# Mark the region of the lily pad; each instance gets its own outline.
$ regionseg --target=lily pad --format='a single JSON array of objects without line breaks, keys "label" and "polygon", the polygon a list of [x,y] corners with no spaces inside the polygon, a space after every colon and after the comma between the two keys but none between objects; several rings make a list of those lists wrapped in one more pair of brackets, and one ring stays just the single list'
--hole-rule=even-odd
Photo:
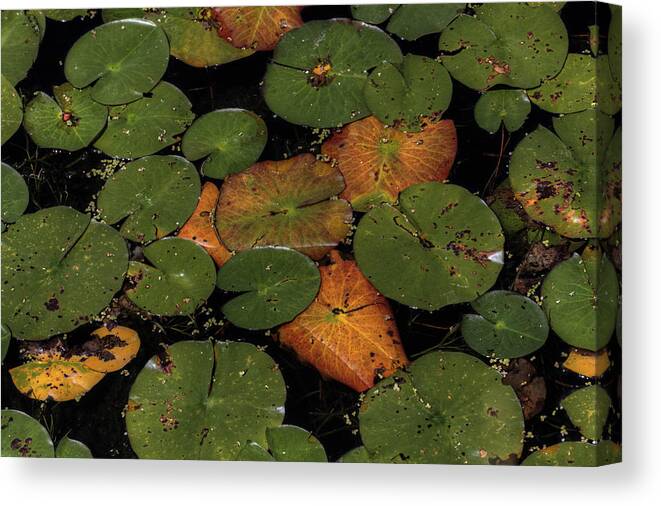
[{"label": "lily pad", "polygon": [[531,88],[556,75],[562,68],[568,51],[568,37],[566,28],[559,15],[547,6],[531,6],[520,3],[484,4],[475,8],[475,16],[460,14],[441,34],[439,47],[443,64],[454,78],[469,87],[478,90],[485,90],[496,85],[506,85],[519,88]]},{"label": "lily pad", "polygon": [[94,146],[110,156],[130,159],[152,154],[179,141],[178,135],[184,132],[191,124],[196,116],[191,112],[192,105],[186,96],[178,88],[166,82],[161,82],[153,90],[150,95],[129,104],[110,108],[108,126]]},{"label": "lily pad", "polygon": [[320,442],[309,432],[299,427],[291,425],[284,425],[277,427],[267,428],[266,433],[268,444],[268,451],[253,441],[243,447],[236,459],[243,461],[269,461],[292,462],[327,462],[327,457],[324,449]]},{"label": "lily pad", "polygon": [[572,346],[592,351],[596,351],[607,345],[614,333],[617,315],[619,286],[615,269],[609,259],[597,248],[588,245],[581,256],[575,254],[567,260],[557,265],[546,277],[542,286],[543,306],[548,316],[551,327],[558,336]]},{"label": "lily pad", "polygon": [[431,352],[413,362],[407,372],[400,372],[382,381],[366,393],[359,412],[361,438],[367,450],[377,462],[389,462],[459,464],[493,464],[505,462],[516,463],[522,451],[524,423],[521,407],[514,391],[510,386],[504,385],[500,374],[477,359],[466,354],[453,352]]},{"label": "lily pad", "polygon": [[449,107],[452,95],[452,82],[448,73],[440,62],[427,57],[410,54],[405,56],[400,66],[387,63],[380,65],[371,72],[364,89],[364,97],[370,111],[385,124],[392,125],[406,131],[420,131],[424,124],[424,117],[438,117]]},{"label": "lily pad", "polygon": [[223,265],[230,259],[231,254],[220,240],[215,223],[215,215],[220,193],[218,187],[214,184],[210,182],[205,182],[202,188],[202,192],[196,208],[190,217],[177,233],[177,237],[191,240],[203,247],[212,258],[219,268]]},{"label": "lily pad", "polygon": [[165,349],[162,354],[153,357],[139,374],[130,391],[126,422],[132,448],[141,459],[187,459],[234,460],[250,440],[263,447],[267,447],[266,428],[279,426],[284,418],[285,384],[276,364],[269,356],[251,344],[234,342],[217,343],[194,341],[181,341]]},{"label": "lily pad", "polygon": [[136,242],[147,243],[165,236],[182,226],[195,209],[200,193],[200,178],[193,164],[181,157],[172,155],[164,156],[152,155],[130,162],[110,177],[99,194],[97,206],[101,217],[106,223],[115,224],[122,221],[120,232],[125,238]]},{"label": "lily pad", "polygon": [[496,187],[491,197],[490,208],[494,211],[500,222],[506,235],[511,237],[530,226],[532,221],[523,208],[520,202],[516,199],[508,177]]},{"label": "lily pad", "polygon": [[116,105],[125,104],[139,99],[155,87],[165,72],[169,57],[169,47],[166,35],[155,23],[146,20],[134,19],[127,19],[110,22],[92,29],[75,42],[67,54],[64,66],[65,77],[76,88],[82,88],[92,85],[91,97],[98,102],[108,105]]},{"label": "lily pad", "polygon": [[621,461],[621,447],[611,441],[602,441],[597,444],[593,444],[582,442],[563,442],[537,451],[528,456],[520,465],[529,466],[549,466],[594,467],[616,463]]},{"label": "lily pad", "polygon": [[138,334],[135,330],[124,326],[115,325],[110,328],[103,326],[92,332],[91,339],[84,343],[80,349],[75,351],[75,355],[86,367],[99,372],[108,373],[118,371],[123,368],[136,357],[140,348],[140,340]]},{"label": "lily pad", "polygon": [[434,310],[449,305],[473,300],[486,291],[494,284],[502,267],[504,258],[504,239],[498,219],[483,201],[460,186],[431,182],[412,186],[401,192],[398,207],[386,204],[373,209],[363,217],[358,226],[354,239],[355,257],[361,270],[375,287],[385,296],[408,306]]},{"label": "lily pad", "polygon": [[206,157],[201,168],[202,172],[205,176],[221,180],[230,174],[242,171],[250,166],[258,160],[267,142],[267,130],[266,125],[260,117],[252,112],[241,109],[220,109],[197,118],[185,134],[182,143],[182,150],[185,157],[193,162]]},{"label": "lily pad", "polygon": [[293,349],[301,360],[312,365],[325,377],[332,378],[360,392],[370,389],[377,381],[409,363],[404,351],[389,303],[369,282],[359,270],[355,262],[343,259],[337,250],[330,252],[331,265],[321,267],[321,287],[315,301],[291,322],[278,329],[277,339],[282,345]]},{"label": "lily pad", "polygon": [[612,79],[617,83],[621,83],[622,79],[622,7],[619,5],[610,4],[611,19],[608,31],[608,59],[610,67]]},{"label": "lily pad", "polygon": [[53,443],[47,430],[36,420],[23,412],[11,409],[3,409],[1,412],[1,452],[3,457],[22,457],[51,458],[55,456]]},{"label": "lily pad", "polygon": [[60,333],[68,332],[85,323],[107,306],[116,292],[121,288],[127,267],[128,253],[125,242],[115,230],[108,226],[91,220],[89,216],[67,207],[60,206],[46,209],[20,217],[3,235],[2,242],[2,307],[3,321],[11,330],[13,336],[19,339],[41,340]]},{"label": "lily pad", "polygon": [[363,96],[363,89],[370,70],[385,62],[399,64],[402,60],[402,54],[397,44],[383,32],[374,26],[348,20],[315,20],[287,33],[278,44],[264,78],[263,92],[266,103],[273,112],[290,123],[318,127],[336,127],[369,115],[369,109]]},{"label": "lily pad", "polygon": [[387,20],[400,6],[399,4],[366,4],[362,5],[351,5],[351,11],[352,17],[357,20],[373,24],[379,24]]},{"label": "lily pad", "polygon": [[81,17],[81,18],[90,15],[90,11],[86,9],[45,9],[41,11],[46,17],[55,21],[64,22],[70,21],[76,18]]},{"label": "lily pad", "polygon": [[222,290],[243,293],[223,305],[222,310],[226,317],[236,326],[249,329],[268,329],[292,320],[310,304],[319,290],[320,282],[319,271],[313,261],[301,253],[291,249],[269,247],[243,251],[232,257],[219,272],[216,285]]},{"label": "lily pad", "polygon": [[337,462],[344,463],[368,463],[372,462],[371,458],[369,454],[364,446],[360,446],[349,451],[342,456]]},{"label": "lily pad", "polygon": [[502,123],[509,132],[514,132],[522,127],[531,111],[530,101],[525,91],[521,90],[493,90],[482,94],[475,107],[474,112],[475,120],[481,128],[492,134],[499,130]]},{"label": "lily pad", "polygon": [[83,443],[66,436],[59,441],[55,451],[55,456],[58,458],[93,458],[92,454],[89,448]]},{"label": "lily pad", "polygon": [[1,130],[1,140],[0,144],[3,144],[13,136],[20,126],[23,119],[23,105],[21,97],[7,78],[2,73],[1,78],[1,104],[0,108],[1,120],[0,132]]},{"label": "lily pad", "polygon": [[562,364],[563,368],[587,378],[598,378],[604,375],[611,365],[608,349],[604,348],[596,352],[572,347],[566,359]]},{"label": "lily pad", "polygon": [[472,307],[479,315],[466,314],[463,318],[461,325],[462,333],[468,345],[476,351],[487,357],[494,356],[500,358],[516,358],[530,354],[543,346],[548,336],[549,329],[546,317],[542,309],[530,299],[516,293],[502,290],[495,290],[489,292],[472,302]]},{"label": "lily pad", "polygon": [[167,238],[153,242],[144,249],[144,257],[151,265],[134,261],[130,262],[128,274],[134,286],[125,292],[129,299],[143,309],[160,316],[169,316],[191,314],[212,294],[215,285],[216,273],[214,263],[203,248],[191,241],[178,238]]},{"label": "lily pad", "polygon": [[10,345],[11,339],[11,332],[4,324],[0,324],[0,351],[1,361],[3,362],[7,354]]},{"label": "lily pad", "polygon": [[24,126],[33,141],[40,147],[60,149],[75,151],[88,146],[98,135],[106,125],[108,114],[108,108],[91,99],[89,89],[80,90],[75,88],[68,82],[53,88],[54,99],[42,92],[37,92],[35,96],[26,106],[24,121]]},{"label": "lily pad", "polygon": [[344,180],[340,172],[330,164],[318,160],[311,154],[302,154],[279,162],[267,161],[258,163],[241,173],[230,175],[222,186],[216,217],[216,223],[222,242],[231,250],[239,251],[262,246],[283,246],[298,250],[314,259],[321,258],[349,234],[353,215],[349,203],[341,199],[333,198],[344,189]]},{"label": "lily pad", "polygon": [[583,436],[593,440],[597,440],[601,439],[611,405],[611,399],[605,389],[598,385],[592,385],[574,391],[561,401],[561,405],[567,413],[573,425],[577,427]]},{"label": "lily pad", "polygon": [[425,35],[441,32],[458,14],[464,10],[466,4],[460,3],[449,3],[447,4],[418,4],[402,5],[395,11],[387,25],[387,31],[397,35],[407,40],[413,41]]},{"label": "lily pad", "polygon": [[[28,187],[23,178],[15,169],[6,163],[2,162],[0,166],[1,182],[0,180],[2,206],[1,215],[2,224],[15,223],[23,214],[27,208],[30,200]],[[3,261],[6,261],[5,254],[3,251]]]},{"label": "lily pad", "polygon": [[224,38],[235,47],[252,49],[258,51],[269,51],[274,49],[281,38],[286,33],[293,29],[300,27],[303,23],[300,13],[303,7],[295,6],[266,6],[262,7],[253,6],[249,7],[220,7],[214,8],[214,18],[218,24],[218,35]]},{"label": "lily pad", "polygon": [[448,177],[457,151],[457,137],[454,123],[450,120],[431,122],[424,124],[422,131],[405,133],[393,128],[388,127],[372,116],[347,125],[330,137],[322,146],[322,153],[334,163],[343,175],[346,185],[341,197],[350,201],[353,208],[358,211],[367,211],[372,207],[384,202],[395,203],[400,192],[414,184],[435,181],[443,181]]},{"label": "lily pad", "polygon": [[613,135],[613,120],[598,111],[589,110],[553,119],[557,136],[541,125],[516,146],[511,158],[509,178],[515,195],[531,218],[549,226],[560,235],[571,238],[609,237],[621,219],[621,128]]},{"label": "lily pad", "polygon": [[1,21],[2,29],[0,46],[1,50],[1,72],[9,81],[14,86],[19,82],[24,79],[36,59],[43,30],[39,23],[38,16],[33,13],[20,10],[3,10],[1,14]]}]

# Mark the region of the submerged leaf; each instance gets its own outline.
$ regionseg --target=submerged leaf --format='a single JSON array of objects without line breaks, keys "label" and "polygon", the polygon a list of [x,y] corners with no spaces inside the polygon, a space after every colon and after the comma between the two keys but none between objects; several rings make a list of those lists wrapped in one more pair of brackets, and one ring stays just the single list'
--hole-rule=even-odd
[{"label": "submerged leaf", "polygon": [[23,107],[22,98],[8,79],[3,74],[0,76],[1,82],[1,88],[0,92],[1,102],[0,108],[1,126],[0,125],[1,139],[0,144],[3,144],[13,136],[20,126],[23,119]]},{"label": "submerged leaf", "polygon": [[303,23],[300,13],[303,7],[287,6],[267,6],[263,7],[252,6],[248,7],[214,7],[214,19],[219,24],[218,35],[224,38],[237,48],[247,48],[258,51],[269,51],[275,48],[281,37],[290,30],[300,27]]},{"label": "submerged leaf", "polygon": [[390,375],[396,370],[408,363],[388,301],[377,291],[361,273],[354,262],[343,260],[338,251],[331,251],[331,265],[321,267],[321,287],[315,301],[290,323],[279,328],[277,335],[278,341],[283,345],[294,350],[300,359],[316,368],[322,375],[339,381],[359,392],[372,387],[377,380]]}]

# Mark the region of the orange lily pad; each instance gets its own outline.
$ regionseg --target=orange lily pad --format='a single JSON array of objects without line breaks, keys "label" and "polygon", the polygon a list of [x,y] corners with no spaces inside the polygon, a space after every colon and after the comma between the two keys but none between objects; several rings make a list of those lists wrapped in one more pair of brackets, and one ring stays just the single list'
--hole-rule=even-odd
[{"label": "orange lily pad", "polygon": [[214,18],[219,25],[218,35],[224,38],[236,48],[247,48],[259,51],[269,51],[274,49],[281,37],[289,31],[302,25],[303,21],[300,14],[302,7],[290,6],[268,6],[266,7],[231,7],[214,9]]},{"label": "orange lily pad", "polygon": [[567,358],[563,364],[563,368],[589,378],[596,378],[601,376],[607,371],[610,366],[610,361],[607,350],[605,348],[596,352],[577,348],[572,348]]},{"label": "orange lily pad", "polygon": [[424,120],[422,131],[406,133],[382,124],[374,115],[364,119],[348,124],[324,143],[321,151],[337,165],[346,182],[346,187],[341,196],[350,201],[355,210],[364,211],[382,202],[395,202],[399,193],[413,184],[445,180],[449,175],[457,150],[457,137],[453,120],[430,121]]},{"label": "orange lily pad", "polygon": [[381,378],[389,376],[396,370],[409,363],[402,345],[389,303],[369,282],[359,269],[354,261],[343,260],[337,250],[330,252],[331,265],[320,267],[321,283],[319,294],[309,307],[291,322],[279,328],[277,338],[281,344],[294,350],[301,360],[312,365],[323,375],[341,382],[359,392],[369,389]]},{"label": "orange lily pad", "polygon": [[136,356],[140,347],[140,340],[136,331],[127,327],[119,326],[115,326],[110,330],[104,326],[91,333],[94,338],[83,344],[80,354],[76,356],[87,367],[98,372],[108,373],[120,370]]},{"label": "orange lily pad", "polygon": [[212,258],[219,268],[230,259],[231,254],[220,240],[215,224],[215,214],[220,194],[218,187],[214,184],[210,182],[204,183],[197,207],[191,216],[178,233],[178,237],[191,240],[203,247]]},{"label": "orange lily pad", "polygon": [[344,189],[345,184],[341,173],[329,163],[324,163],[308,152],[282,161],[267,161],[258,163],[246,170],[229,176],[222,185],[216,213],[216,224],[221,240],[228,249],[236,251],[265,246],[285,246],[296,250],[316,260],[321,258],[349,234],[353,217],[352,209],[348,202],[335,197]]}]

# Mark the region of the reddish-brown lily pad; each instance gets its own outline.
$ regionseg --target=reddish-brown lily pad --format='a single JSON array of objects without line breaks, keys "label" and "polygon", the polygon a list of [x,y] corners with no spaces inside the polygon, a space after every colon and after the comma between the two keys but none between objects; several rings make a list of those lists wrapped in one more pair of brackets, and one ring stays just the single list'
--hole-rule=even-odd
[{"label": "reddish-brown lily pad", "polygon": [[372,206],[384,202],[394,203],[399,193],[413,184],[445,180],[450,172],[457,150],[457,137],[453,120],[444,120],[435,122],[425,121],[420,132],[405,132],[386,126],[373,116],[366,118],[347,125],[325,142],[321,151],[335,163],[344,177],[347,186],[340,196],[350,201],[355,210],[366,211]]},{"label": "reddish-brown lily pad", "polygon": [[303,21],[300,14],[303,7],[289,6],[267,6],[265,7],[230,7],[214,9],[214,17],[218,25],[218,35],[224,38],[236,48],[247,48],[259,51],[270,51],[275,47],[282,36],[289,31],[302,25]]},{"label": "reddish-brown lily pad", "polygon": [[242,172],[228,177],[222,187],[216,213],[216,224],[222,241],[228,249],[237,251],[264,246],[285,246],[299,251],[315,259],[321,258],[349,234],[352,221],[352,209],[348,202],[335,197],[344,189],[345,184],[341,173],[330,164],[318,160],[311,154],[303,154],[280,162],[269,161],[261,162]]},{"label": "reddish-brown lily pad", "polygon": [[321,278],[321,288],[314,302],[302,313],[291,322],[281,327],[277,337],[281,344],[294,350],[301,360],[314,366],[322,375],[335,379],[360,392],[370,389],[377,381],[409,363],[400,341],[399,335],[389,303],[369,282],[353,261],[343,260],[338,251],[334,250],[330,254],[332,264],[320,268]]}]

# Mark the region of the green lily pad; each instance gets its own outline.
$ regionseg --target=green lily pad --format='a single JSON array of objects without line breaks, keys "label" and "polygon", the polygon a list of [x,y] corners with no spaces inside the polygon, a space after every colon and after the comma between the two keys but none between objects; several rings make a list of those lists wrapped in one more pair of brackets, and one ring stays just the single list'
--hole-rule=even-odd
[{"label": "green lily pad", "polygon": [[1,22],[2,28],[0,45],[1,49],[1,72],[13,86],[25,78],[37,57],[43,29],[39,23],[38,17],[34,13],[18,10],[3,10],[1,14]]},{"label": "green lily pad", "polygon": [[588,245],[581,256],[575,254],[567,260],[557,265],[546,277],[542,286],[543,306],[548,316],[551,327],[559,337],[572,346],[593,351],[597,351],[607,345],[611,338],[615,329],[617,315],[619,286],[615,269],[609,259],[597,248]]},{"label": "green lily pad", "polygon": [[461,15],[442,31],[439,44],[443,63],[453,77],[470,88],[484,90],[496,85],[505,85],[521,88],[529,88],[537,86],[544,80],[555,76],[562,68],[567,54],[568,44],[567,30],[559,15],[546,5],[537,7],[518,3],[502,4],[484,4],[475,8],[475,16]]},{"label": "green lily pad", "polygon": [[292,462],[327,462],[327,457],[324,449],[320,442],[309,432],[299,427],[291,425],[284,425],[266,429],[266,435],[268,443],[268,450],[251,441],[243,448],[236,459],[243,461],[269,461]]},{"label": "green lily pad", "polygon": [[89,216],[68,207],[59,206],[40,210],[35,213],[21,216],[2,236],[2,307],[3,323],[9,327],[14,337],[19,339],[42,340],[54,335],[70,331],[86,323],[107,306],[116,292],[121,288],[127,268],[128,254],[126,243],[116,231],[107,225],[92,221]]},{"label": "green lily pad", "polygon": [[88,447],[83,443],[66,436],[60,440],[55,451],[55,456],[58,458],[93,458],[92,454]]},{"label": "green lily pad", "polygon": [[322,257],[350,233],[353,215],[349,202],[334,197],[342,191],[345,185],[343,177],[336,167],[316,159],[314,155],[307,153],[277,162],[269,161],[261,162],[242,172],[229,176],[222,186],[217,208],[216,223],[222,242],[231,250],[239,251],[262,246],[283,246],[298,250],[316,260]]},{"label": "green lily pad", "polygon": [[561,401],[561,405],[569,417],[573,425],[577,427],[583,436],[593,440],[600,440],[603,433],[603,430],[607,420],[609,411],[612,405],[610,397],[604,388],[598,385],[592,385],[574,391]]},{"label": "green lily pad", "polygon": [[399,4],[367,4],[363,5],[351,5],[351,14],[354,19],[368,23],[375,24],[379,24],[387,20],[400,6]]},{"label": "green lily pad", "polygon": [[98,135],[106,125],[108,114],[107,107],[98,103],[91,98],[89,89],[80,90],[67,83],[53,87],[54,99],[42,92],[37,92],[35,96],[26,106],[24,121],[24,127],[34,142],[40,147],[60,149],[75,151],[88,146]]},{"label": "green lily pad", "polygon": [[115,224],[123,220],[120,230],[122,236],[135,242],[146,243],[164,237],[183,225],[195,210],[200,194],[201,185],[199,176],[194,165],[182,157],[170,155],[164,156],[152,155],[128,163],[108,179],[98,196],[97,206],[101,217],[106,223]]},{"label": "green lily pad", "polygon": [[191,124],[196,116],[191,112],[192,105],[184,93],[170,83],[161,82],[153,90],[150,95],[135,101],[129,104],[110,108],[108,126],[94,146],[110,156],[130,159],[152,154],[179,141],[178,135],[184,132]]},{"label": "green lily pad", "polygon": [[86,9],[46,9],[41,11],[46,17],[55,21],[64,22],[70,21],[76,18],[81,17],[86,17],[91,13]]},{"label": "green lily pad", "polygon": [[145,258],[151,265],[134,261],[130,262],[128,273],[135,286],[126,292],[129,299],[138,306],[156,315],[167,316],[190,314],[210,296],[214,289],[216,276],[215,264],[203,248],[192,241],[176,238],[166,238],[152,243],[143,249]]},{"label": "green lily pad", "polygon": [[91,98],[105,105],[121,105],[137,100],[156,86],[165,72],[169,58],[169,47],[166,35],[159,26],[150,21],[138,19],[125,19],[104,24],[91,30],[76,41],[67,54],[64,69],[67,80],[77,88],[82,88],[92,85]]},{"label": "green lily pad", "polygon": [[23,119],[23,107],[22,98],[8,79],[3,74],[0,76],[1,82],[1,88],[0,92],[1,100],[0,108],[1,120],[1,124],[0,128],[1,134],[1,140],[0,144],[3,144],[13,136],[20,126]]},{"label": "green lily pad", "polygon": [[522,451],[524,423],[521,407],[514,391],[510,386],[504,385],[500,374],[477,359],[466,354],[453,352],[431,352],[413,362],[407,372],[399,372],[380,382],[366,393],[360,408],[359,416],[361,437],[366,448],[376,461],[383,462],[460,464],[485,464],[507,462],[516,463]]},{"label": "green lily pad", "polygon": [[431,58],[410,54],[405,56],[400,67],[387,62],[373,69],[365,85],[364,94],[365,100],[371,112],[385,124],[394,125],[406,131],[420,131],[422,127],[422,116],[431,117],[438,116],[449,107],[452,95],[452,81],[442,64]]},{"label": "green lily pad", "polygon": [[23,412],[11,409],[3,409],[1,412],[1,451],[2,457],[18,457],[51,458],[55,456],[54,452],[53,443],[47,430],[36,420]]},{"label": "green lily pad", "polygon": [[512,190],[511,184],[508,177],[496,187],[492,195],[492,201],[489,206],[498,218],[507,237],[512,237],[529,226],[530,219],[520,203],[516,199]]},{"label": "green lily pad", "polygon": [[371,210],[360,221],[354,239],[354,251],[359,268],[383,295],[409,306],[433,310],[449,305],[473,300],[486,291],[494,284],[502,267],[504,258],[504,239],[498,219],[482,200],[460,186],[433,182],[414,185],[401,192],[398,207],[386,204]]},{"label": "green lily pad", "polygon": [[243,446],[241,450],[238,454],[235,460],[240,461],[266,461],[271,462],[275,461],[274,457],[268,451],[258,444],[249,440],[246,445]]},{"label": "green lily pad", "polygon": [[549,466],[594,467],[616,463],[621,461],[621,447],[611,441],[602,441],[597,444],[593,444],[582,442],[563,442],[537,451],[528,456],[521,464],[525,466]]},{"label": "green lily pad", "polygon": [[514,358],[528,355],[543,346],[548,336],[549,329],[546,317],[542,309],[530,299],[514,292],[499,290],[495,290],[487,293],[471,303],[478,315],[466,314],[463,318],[461,325],[461,331],[468,345],[476,351],[487,357]]},{"label": "green lily pad", "polygon": [[220,109],[197,118],[185,134],[182,141],[182,150],[185,157],[193,162],[206,157],[201,168],[202,172],[205,176],[221,180],[230,174],[242,171],[250,166],[258,160],[267,142],[267,130],[266,125],[260,117],[252,112],[240,109]]},{"label": "green lily pad", "polygon": [[448,4],[435,4],[401,5],[393,14],[387,26],[387,31],[397,35],[407,40],[413,41],[425,35],[441,32],[455,18],[464,10],[466,4],[460,3],[450,3]]},{"label": "green lily pad", "polygon": [[402,60],[402,54],[397,44],[383,32],[374,26],[348,20],[315,20],[289,32],[283,37],[274,51],[273,60],[268,66],[264,79],[263,92],[266,103],[273,112],[290,123],[318,127],[336,127],[367,116],[370,112],[363,96],[363,89],[370,70],[385,62],[399,64]]},{"label": "green lily pad", "polygon": [[25,211],[29,203],[29,193],[27,185],[22,177],[14,168],[3,162],[0,165],[1,182],[0,180],[2,206],[1,217],[3,224],[16,222]]},{"label": "green lily pad", "polygon": [[244,293],[224,304],[222,310],[225,315],[234,325],[249,329],[267,329],[291,321],[313,302],[321,283],[319,271],[313,261],[301,253],[287,248],[259,248],[241,252],[231,258],[218,273],[217,286],[223,290]]},{"label": "green lily pad", "polygon": [[591,55],[569,54],[562,70],[559,74],[543,82],[540,86],[526,91],[531,101],[544,110],[554,113],[576,113],[597,106],[601,111],[611,115],[617,113],[621,107],[621,98],[619,89],[612,80],[607,56],[600,56],[595,59]]},{"label": "green lily pad", "polygon": [[558,136],[541,126],[522,140],[515,149],[511,158],[509,178],[516,196],[528,214],[535,220],[549,226],[561,235],[571,238],[609,237],[621,219],[621,128],[613,135],[613,120],[597,110],[588,110],[583,112],[554,118],[553,124]]},{"label": "green lily pad", "polygon": [[611,19],[608,31],[608,59],[610,67],[612,79],[617,83],[621,83],[622,79],[622,7],[619,5],[610,4]]},{"label": "green lily pad", "polygon": [[534,6],[546,6],[557,12],[558,12],[563,8],[566,3],[566,2],[547,1],[543,1],[541,2],[526,2],[527,5]]},{"label": "green lily pad", "polygon": [[129,393],[129,408],[125,418],[132,448],[141,459],[185,459],[234,460],[250,440],[263,447],[267,447],[266,428],[279,426],[284,418],[285,384],[277,365],[269,356],[251,344],[234,342],[215,343],[196,341],[181,341],[165,349],[164,354],[153,357],[139,374]]},{"label": "green lily pad", "polygon": [[11,339],[11,332],[4,324],[0,324],[0,351],[1,361],[4,361],[10,345]]},{"label": "green lily pad", "polygon": [[499,130],[502,123],[509,132],[514,132],[522,127],[531,111],[530,101],[525,91],[521,90],[493,90],[482,94],[475,107],[474,112],[475,119],[478,125],[483,129],[492,134]]},{"label": "green lily pad", "polygon": [[343,456],[338,459],[338,462],[343,463],[368,463],[373,462],[367,450],[364,446],[360,446],[353,449],[344,454]]}]

